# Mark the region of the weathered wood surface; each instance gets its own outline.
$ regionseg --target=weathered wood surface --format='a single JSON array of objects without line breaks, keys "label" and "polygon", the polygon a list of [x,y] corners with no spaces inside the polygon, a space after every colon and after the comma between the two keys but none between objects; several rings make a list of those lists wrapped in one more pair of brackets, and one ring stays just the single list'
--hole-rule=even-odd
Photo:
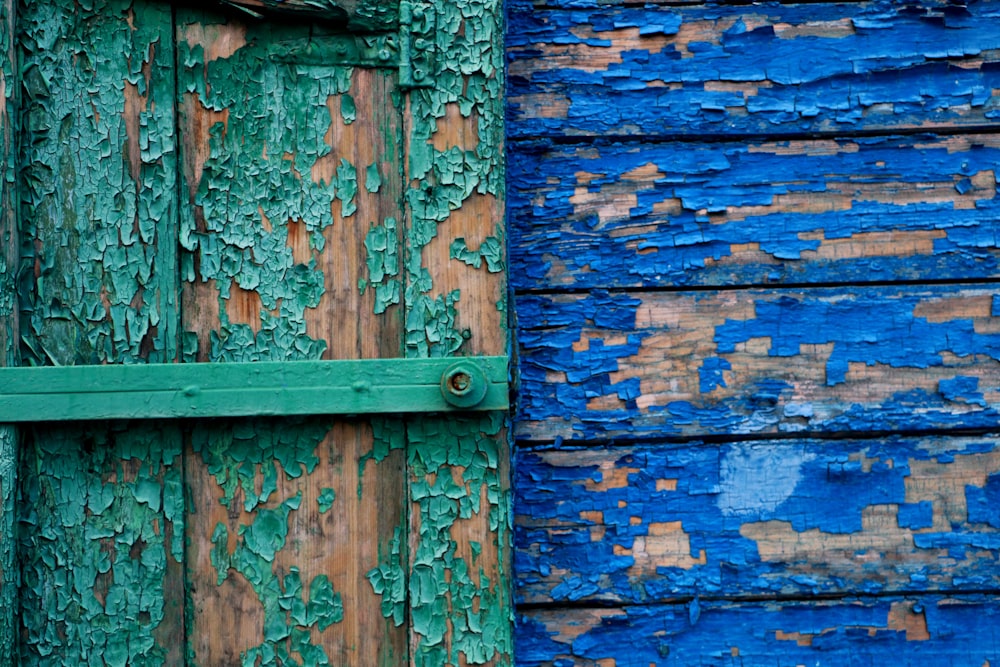
[{"label": "weathered wood surface", "polygon": [[[23,3],[16,21],[23,83],[20,189],[21,219],[20,299],[23,364],[69,364],[172,361],[176,354],[176,314],[174,66],[168,5],[97,2],[83,8],[72,2]],[[82,664],[99,655],[109,664],[178,662],[183,656],[183,534],[184,528],[180,436],[176,429],[155,423],[126,429],[121,425],[34,429],[25,440],[20,470],[20,664]]]},{"label": "weathered wood surface", "polygon": [[521,372],[517,422],[515,585],[519,605],[516,660],[523,665],[756,665],[995,664],[1000,658],[996,637],[997,591],[996,429],[1000,421],[1000,263],[1000,228],[995,221],[997,143],[993,131],[1000,116],[1000,4],[986,3],[629,3],[618,0],[512,0],[508,41],[511,246]]},{"label": "weathered wood surface", "polygon": [[22,580],[21,599],[21,664],[77,665],[98,654],[108,664],[178,664],[184,657],[184,581],[181,563],[184,553],[184,502],[180,432],[170,425],[130,426],[126,423],[37,428],[21,469],[20,527]]},{"label": "weathered wood surface", "polygon": [[553,667],[570,664],[585,667],[711,666],[716,667],[835,665],[847,667],[948,665],[978,667],[1000,661],[1000,646],[996,630],[1000,617],[1000,605],[993,596],[918,596],[777,603],[733,603],[696,600],[686,604],[528,612],[518,614],[517,664],[527,667]]},{"label": "weathered wood surface", "polygon": [[399,0],[220,0],[219,7],[230,6],[243,11],[253,18],[270,17],[286,17],[290,19],[312,21],[321,20],[341,25],[350,30],[359,31],[387,30],[397,26],[399,17]]},{"label": "weathered wood surface", "polygon": [[645,445],[606,449],[520,451],[516,473],[516,594],[519,602],[536,603],[588,600],[643,603],[700,595],[736,598],[760,596],[847,595],[924,591],[976,591],[1000,589],[1000,448],[996,434],[967,438],[930,437],[871,440],[805,440]]},{"label": "weathered wood surface", "polygon": [[[411,92],[407,119],[406,220],[405,356],[411,357],[507,354],[507,317],[503,100],[504,96],[503,3],[496,0],[468,0],[461,2],[419,2],[413,8],[415,44],[434,44],[433,87]],[[508,428],[501,412],[449,420],[428,416],[408,422],[409,554],[408,616],[411,620],[411,664],[426,667],[471,664],[504,665],[511,663],[513,616],[510,574],[511,533]]]},{"label": "weathered wood surface", "polygon": [[941,137],[932,135],[706,143],[595,143],[584,146],[517,143],[510,159],[510,201],[512,258],[522,268],[511,276],[517,290],[542,290],[691,285],[739,285],[997,278],[1000,274],[1000,215],[995,169],[1000,159],[1000,138],[992,134]]},{"label": "weathered wood surface", "polygon": [[74,3],[28,3],[17,17],[24,93],[21,188],[23,215],[21,234],[24,292],[20,301],[26,361],[34,365],[90,364],[142,360],[156,363],[175,359],[176,221],[176,151],[174,145],[174,68],[169,6],[154,3],[135,6],[111,0],[79,12]]},{"label": "weathered wood surface", "polygon": [[[19,78],[16,73],[17,54],[14,27],[17,4],[11,0],[4,0],[0,5],[0,113],[0,366],[16,366],[19,362],[20,339],[17,303],[17,270],[20,265],[18,221],[19,204],[15,176],[19,148],[15,131],[19,118],[18,106],[20,95]],[[17,651],[18,621],[18,588],[20,579],[17,544],[18,433],[12,426],[0,425],[0,664],[15,664]]]},{"label": "weathered wood surface", "polygon": [[995,90],[1000,88],[1000,6],[987,2],[960,4],[863,2],[859,3],[737,4],[660,8],[569,2],[533,9],[529,0],[517,0],[511,5],[508,48],[510,84],[509,115],[512,137],[551,136],[591,136],[771,134],[972,127],[996,123],[1000,110]]},{"label": "weathered wood surface", "polygon": [[[398,357],[402,348],[401,309],[380,289],[359,290],[373,234],[384,247],[399,248],[401,209],[399,172],[400,108],[391,103],[393,72],[271,61],[268,49],[273,42],[304,37],[305,29],[254,22],[221,22],[217,16],[186,12],[178,17],[177,40],[184,69],[180,77],[183,174],[182,238],[186,271],[184,326],[188,354],[209,362],[301,359]],[[373,590],[368,574],[400,547],[405,481],[400,425],[319,419],[248,420],[196,426],[184,470],[193,508],[188,523],[187,576],[192,619],[188,632],[190,659],[199,664],[398,664],[407,658],[407,628],[387,597],[394,591]]]},{"label": "weathered wood surface", "polygon": [[670,293],[594,293],[587,295],[522,296],[518,301],[521,353],[521,389],[517,438],[542,440],[650,436],[660,437],[792,432],[835,433],[911,429],[996,427],[1000,411],[1000,298],[994,285],[970,286],[909,286]]},{"label": "weathered wood surface", "polygon": [[[404,96],[394,71],[329,65],[299,47],[335,28],[292,21],[239,21],[168,5],[29,6],[21,38],[27,105],[24,209],[33,214],[23,230],[25,361],[40,364],[426,357],[507,353],[503,203],[503,59],[498,2],[420,3],[413,11],[414,49],[440,48],[434,87]],[[481,418],[396,420],[262,419],[194,424],[183,438],[178,427],[105,425],[38,430],[23,465],[20,556],[23,562],[21,661],[76,665],[99,655],[113,664],[134,661],[199,664],[507,664],[511,649],[509,456],[504,415],[493,413]],[[179,317],[175,293],[184,281],[183,319]]]}]

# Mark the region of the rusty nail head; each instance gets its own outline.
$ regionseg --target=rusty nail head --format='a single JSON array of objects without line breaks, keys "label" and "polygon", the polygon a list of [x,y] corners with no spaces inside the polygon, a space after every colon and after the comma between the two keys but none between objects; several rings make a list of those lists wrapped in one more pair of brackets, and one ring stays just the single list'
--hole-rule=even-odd
[{"label": "rusty nail head", "polygon": [[461,408],[470,408],[482,402],[486,395],[488,388],[488,379],[480,367],[474,363],[467,361],[459,361],[450,366],[442,376],[441,385],[441,392],[446,401],[453,406]]}]

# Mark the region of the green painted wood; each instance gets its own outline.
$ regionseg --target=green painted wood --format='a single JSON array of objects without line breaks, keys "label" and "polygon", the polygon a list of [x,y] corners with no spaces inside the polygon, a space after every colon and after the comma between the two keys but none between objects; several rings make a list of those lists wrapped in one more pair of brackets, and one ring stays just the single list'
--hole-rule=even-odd
[{"label": "green painted wood", "polygon": [[[433,81],[433,86],[412,90],[409,100],[411,134],[408,138],[406,200],[409,208],[404,303],[406,310],[405,353],[408,358],[502,354],[508,350],[504,209],[505,183],[503,103],[504,98],[503,3],[496,0],[467,0],[460,2],[417,0],[409,3],[412,84]],[[513,608],[510,597],[510,521],[509,448],[505,414],[490,412],[455,418],[418,416],[408,421],[406,442],[409,483],[409,595],[406,600],[411,626],[411,665],[427,667],[446,665],[509,665],[512,661]]]},{"label": "green painted wood", "polygon": [[[19,331],[16,301],[16,278],[19,265],[16,188],[14,175],[16,167],[17,146],[14,136],[19,85],[15,72],[16,54],[14,50],[13,25],[16,13],[14,0],[3,0],[0,4],[0,366],[17,365]],[[17,625],[19,566],[17,557],[16,518],[18,435],[13,426],[0,426],[0,665],[15,664]]]},{"label": "green painted wood", "polygon": [[307,20],[334,23],[355,31],[370,31],[391,29],[396,26],[399,16],[399,0],[218,0],[220,7],[230,7],[239,12],[241,17],[258,19],[270,16],[284,17],[293,20]]},{"label": "green painted wood", "polygon": [[[169,4],[153,2],[48,0],[19,2],[16,31],[23,94],[19,127],[19,303],[22,364],[168,363],[177,359],[177,213],[174,45]],[[183,575],[184,527],[180,428],[148,420],[142,424],[40,425],[21,429],[18,478],[18,560],[21,566],[17,662],[22,665],[145,664],[180,664],[183,660]]]},{"label": "green painted wood", "polygon": [[[15,415],[142,416],[143,423],[42,424],[27,428],[21,467],[19,558],[24,565],[18,657],[23,664],[217,664],[294,664],[328,655],[379,654],[390,664],[510,664],[511,630],[506,358],[495,356],[483,412],[400,419],[241,419],[168,425],[148,417],[188,414],[276,414],[275,404],[288,411],[364,412],[363,403],[396,412],[421,401],[452,411],[439,389],[442,371],[454,361],[508,351],[503,218],[502,5],[494,0],[413,4],[411,68],[424,66],[435,87],[403,92],[394,71],[398,55],[364,52],[330,68],[338,44],[297,39],[293,21],[239,22],[160,4],[102,0],[87,4],[28,2],[21,30],[26,96],[22,209],[32,213],[22,228],[24,363],[40,367],[0,378],[0,392],[19,384],[29,405],[9,409]],[[263,378],[266,361],[241,370],[239,361],[353,356],[419,356],[434,372],[381,370],[396,383],[390,390],[339,370],[325,386],[312,379]],[[372,652],[315,636],[328,622],[351,627],[340,636],[378,635],[377,623],[408,626],[409,642]],[[382,618],[351,614],[360,594],[380,596]],[[364,591],[333,576],[346,563],[360,572]],[[373,134],[362,128],[374,105],[389,109]],[[392,115],[406,108],[412,115],[404,137]],[[344,234],[358,234],[358,247],[346,252]],[[178,366],[180,358],[228,362]],[[190,381],[204,371],[217,388]],[[236,634],[215,620],[235,616]],[[182,372],[171,386],[153,376]],[[181,279],[186,303],[176,307]]]},{"label": "green painted wood", "polygon": [[462,358],[463,366],[480,370],[483,374],[469,373],[475,383],[486,385],[482,402],[461,408],[447,401],[441,378],[455,363],[455,359],[401,359],[267,362],[172,365],[168,364],[0,368],[0,422],[35,422],[104,419],[136,419],[272,415],[343,414],[445,412],[460,410],[505,410],[508,406],[507,357]]}]

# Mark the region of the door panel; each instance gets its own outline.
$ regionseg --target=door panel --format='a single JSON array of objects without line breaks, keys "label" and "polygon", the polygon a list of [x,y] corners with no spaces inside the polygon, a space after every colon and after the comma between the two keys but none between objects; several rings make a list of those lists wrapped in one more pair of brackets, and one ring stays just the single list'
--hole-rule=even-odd
[{"label": "door panel", "polygon": [[[55,365],[168,361],[176,354],[175,184],[173,49],[169,6],[102,1],[83,7],[73,2],[26,3],[17,16],[22,71],[20,202],[22,206],[20,284],[22,363]],[[180,434],[176,425],[153,423],[129,426],[108,423],[51,427],[41,425],[22,433],[20,482],[21,652],[22,664],[175,664],[183,656],[183,574],[183,507]]]},{"label": "door panel", "polygon": [[372,453],[373,433],[369,424],[308,417],[304,419],[258,419],[207,426],[194,430],[185,468],[191,503],[187,524],[189,549],[186,560],[191,624],[188,630],[191,664],[326,664],[396,664],[405,659],[406,627],[382,616],[382,598],[375,594],[366,576],[390,550],[402,517],[402,452],[398,449],[377,464],[362,465]]},{"label": "door panel", "polygon": [[[399,32],[349,36],[333,8],[320,16],[252,19],[195,10],[181,3],[101,1],[83,4],[26,2],[16,30],[23,66],[20,272],[2,266],[5,279],[19,275],[23,365],[176,364],[498,355],[507,351],[502,216],[503,172],[498,4],[410,3],[400,15]],[[262,418],[78,423],[21,430],[18,558],[23,564],[19,648],[23,664],[427,664],[506,664],[511,621],[507,582],[509,505],[504,414],[463,416]],[[8,577],[10,557],[8,439],[0,452],[0,575]],[[393,2],[348,3],[358,15]],[[9,612],[0,619],[0,639],[9,626]]]},{"label": "door panel", "polygon": [[[187,353],[200,361],[391,358],[401,354],[398,269],[400,198],[400,113],[392,70],[359,69],[295,58],[303,43],[324,38],[301,26],[269,22],[242,23],[184,10],[177,19],[182,169],[183,317]],[[204,423],[192,430],[185,470],[192,503],[187,525],[190,549],[186,570],[191,605],[190,656],[199,664],[391,664],[406,656],[406,627],[382,617],[382,601],[366,578],[403,524],[404,473],[402,451],[365,466],[374,446],[372,426],[365,421],[313,418],[301,420],[262,419]],[[383,275],[371,290],[357,284],[376,260]]]},{"label": "door panel", "polygon": [[183,572],[180,564],[184,553],[182,467],[179,429],[172,423],[137,424],[97,422],[88,425],[42,426],[31,430],[21,471],[20,530],[22,664],[108,664],[179,664],[183,651]]}]

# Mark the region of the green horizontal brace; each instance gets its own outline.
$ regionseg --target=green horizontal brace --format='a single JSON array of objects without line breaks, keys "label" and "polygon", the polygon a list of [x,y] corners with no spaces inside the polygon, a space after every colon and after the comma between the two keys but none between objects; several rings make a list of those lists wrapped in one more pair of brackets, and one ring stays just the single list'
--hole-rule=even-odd
[{"label": "green horizontal brace", "polygon": [[[0,368],[0,423],[111,419],[180,418],[326,414],[405,413],[498,410],[508,409],[508,357],[464,357],[436,359],[402,359],[127,365]],[[482,399],[473,405],[462,405],[471,389],[481,389]]]}]

